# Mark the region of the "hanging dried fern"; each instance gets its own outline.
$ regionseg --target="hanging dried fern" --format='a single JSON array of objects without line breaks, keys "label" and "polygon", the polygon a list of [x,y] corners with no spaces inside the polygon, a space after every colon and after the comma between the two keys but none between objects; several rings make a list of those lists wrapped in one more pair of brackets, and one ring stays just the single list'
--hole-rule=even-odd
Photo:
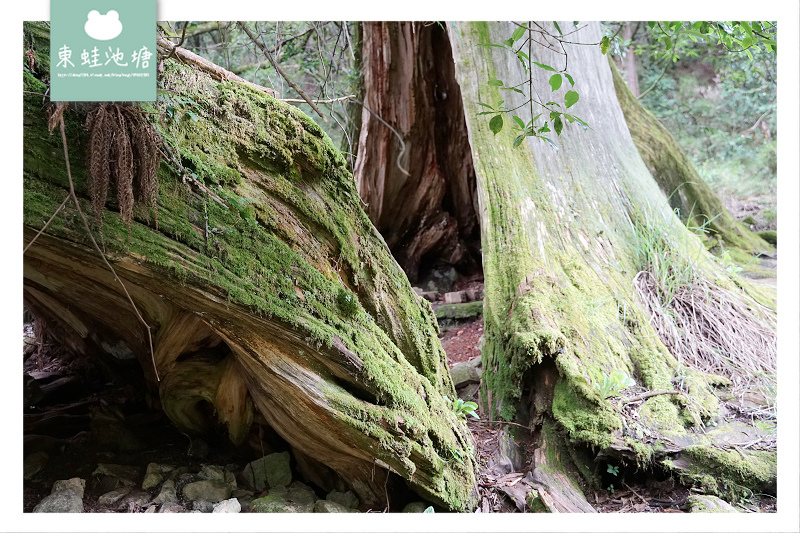
[{"label": "hanging dried fern", "polygon": [[87,167],[89,179],[89,194],[97,225],[102,226],[102,215],[112,178],[116,188],[118,205],[121,218],[130,230],[135,202],[143,203],[146,210],[146,217],[149,222],[149,209],[154,212],[157,227],[156,203],[158,188],[157,168],[160,162],[158,146],[160,138],[149,122],[135,109],[117,104],[102,103],[88,113],[85,126],[89,133],[89,143],[87,157]]}]

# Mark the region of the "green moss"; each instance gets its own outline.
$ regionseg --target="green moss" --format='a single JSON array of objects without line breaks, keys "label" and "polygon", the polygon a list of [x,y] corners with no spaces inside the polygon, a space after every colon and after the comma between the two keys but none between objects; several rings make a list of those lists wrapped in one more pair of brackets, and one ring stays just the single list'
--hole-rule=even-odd
[{"label": "green moss", "polygon": [[682,479],[699,487],[703,492],[731,500],[752,497],[754,493],[775,494],[777,474],[777,455],[773,452],[724,450],[709,446],[687,446],[683,452],[689,457],[688,466],[679,466],[678,462],[665,463],[666,466],[676,471]]},{"label": "green moss", "polygon": [[613,441],[612,432],[621,428],[621,421],[614,411],[610,403],[605,402],[597,403],[589,400],[573,389],[563,380],[558,380],[556,384],[552,406],[553,417],[567,430],[571,438],[585,442],[602,449],[608,447]]},{"label": "green moss", "polygon": [[[455,395],[430,307],[420,305],[407,280],[361,208],[352,175],[347,172],[345,161],[319,127],[298,110],[240,83],[219,83],[172,60],[160,80],[167,96],[151,106],[154,124],[174,155],[159,168],[158,228],[138,210],[130,232],[113,210],[104,211],[102,235],[108,257],[131,257],[177,282],[196,288],[291,330],[320,350],[331,347],[335,337],[363,362],[356,387],[375,403],[355,399],[351,393],[331,383],[328,399],[355,438],[367,439],[366,451],[376,444],[378,458],[414,484],[415,462],[425,465],[432,489],[430,497],[449,509],[462,510],[473,502],[474,460],[470,455],[471,435],[442,398]],[[40,229],[66,195],[68,187],[59,137],[48,134],[39,95],[25,95],[24,224]],[[86,198],[82,114],[69,110],[66,119],[73,176],[79,197]],[[50,234],[89,246],[83,225],[72,206],[68,205],[47,229]],[[41,93],[44,86],[35,77],[26,75],[24,86]],[[191,175],[214,193],[204,194],[183,180]],[[320,376],[335,380],[326,367],[319,367]],[[87,200],[82,200],[83,212],[92,213]],[[172,118],[165,112],[168,106],[175,108]]]},{"label": "green moss", "polygon": [[483,301],[476,301],[457,304],[446,304],[437,306],[434,312],[436,317],[439,320],[450,319],[465,319],[480,316],[483,312]]},{"label": "green moss", "polygon": [[730,215],[718,198],[698,174],[669,132],[632,94],[613,62],[609,60],[617,95],[632,137],[642,158],[661,189],[669,198],[671,207],[676,210],[686,226],[724,241],[727,249],[738,249],[751,253],[765,253],[771,251],[771,246]]},{"label": "green moss", "polygon": [[774,246],[778,245],[777,244],[777,231],[773,230],[768,230],[764,231],[758,232],[758,235],[765,241]]}]

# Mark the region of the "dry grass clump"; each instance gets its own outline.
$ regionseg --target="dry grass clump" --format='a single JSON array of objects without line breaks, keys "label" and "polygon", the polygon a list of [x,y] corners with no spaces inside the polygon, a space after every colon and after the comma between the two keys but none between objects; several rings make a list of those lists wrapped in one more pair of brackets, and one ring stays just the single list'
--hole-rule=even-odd
[{"label": "dry grass clump", "polygon": [[681,364],[706,372],[723,376],[731,380],[735,393],[754,388],[761,391],[768,398],[774,396],[777,370],[777,354],[776,315],[774,311],[759,304],[744,292],[724,288],[712,281],[702,268],[697,267],[701,257],[691,258],[673,244],[672,227],[648,211],[640,212],[633,218],[635,233],[634,251],[640,270],[633,281],[638,293],[650,315],[650,321],[664,344]]},{"label": "dry grass clump", "polygon": [[681,364],[706,372],[724,376],[732,381],[734,389],[747,389],[754,385],[758,388],[774,389],[777,369],[777,355],[776,318],[774,312],[760,305],[742,293],[736,293],[718,286],[702,277],[694,277],[691,282],[676,288],[668,304],[664,305],[655,278],[648,271],[641,271],[634,281],[640,297],[651,315],[651,322],[665,345]]}]

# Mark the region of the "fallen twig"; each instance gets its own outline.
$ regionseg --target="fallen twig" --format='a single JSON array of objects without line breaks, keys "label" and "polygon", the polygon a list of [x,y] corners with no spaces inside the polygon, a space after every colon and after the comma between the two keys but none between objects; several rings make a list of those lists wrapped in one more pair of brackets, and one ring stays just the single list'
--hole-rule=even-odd
[{"label": "fallen twig", "polygon": [[672,391],[653,391],[641,394],[627,399],[624,403],[631,403],[649,398],[654,396],[666,394],[677,395],[682,393],[679,391],[670,390]]}]

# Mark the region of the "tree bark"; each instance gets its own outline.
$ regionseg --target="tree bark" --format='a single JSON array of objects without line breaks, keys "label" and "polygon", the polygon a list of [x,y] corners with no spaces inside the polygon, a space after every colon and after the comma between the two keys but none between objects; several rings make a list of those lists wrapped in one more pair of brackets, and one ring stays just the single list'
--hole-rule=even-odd
[{"label": "tree bark", "polygon": [[627,22],[623,24],[622,35],[623,41],[631,41],[631,45],[626,52],[622,60],[622,68],[625,73],[625,79],[630,90],[634,97],[638,98],[640,94],[638,79],[638,74],[636,62],[636,58],[633,47],[634,27],[632,22]]},{"label": "tree bark", "polygon": [[[401,478],[423,498],[448,510],[466,510],[475,504],[475,466],[470,433],[443,397],[455,395],[429,304],[417,296],[361,208],[353,180],[341,155],[314,121],[256,88],[223,75],[220,82],[198,66],[170,59],[158,81],[166,96],[153,106],[143,105],[163,139],[166,158],[159,169],[158,228],[139,209],[130,230],[123,224],[111,199],[104,210],[102,228],[93,227],[115,272],[110,271],[93,248],[74,205],[68,203],[24,255],[24,295],[26,307],[66,330],[72,348],[85,355],[100,353],[139,360],[151,394],[178,428],[190,434],[222,432],[235,443],[242,443],[262,424],[273,428],[302,458],[303,465],[324,465],[336,472],[369,508],[382,510],[389,504],[385,487],[389,476]],[[26,72],[24,147],[24,238],[28,244],[70,190],[59,135],[49,135],[40,95],[47,87]],[[65,112],[72,177],[84,211],[89,213],[85,134],[81,126],[87,107],[75,106]],[[152,333],[154,350],[151,355],[145,329],[120,289],[123,282]],[[46,54],[47,40],[39,40],[37,53]]]},{"label": "tree bark", "polygon": [[[581,98],[569,111],[587,122],[589,130],[567,122],[560,136],[551,135],[559,150],[531,136],[516,148],[511,148],[516,135],[508,126],[495,136],[477,101],[493,105],[501,100],[526,122],[531,118],[523,96],[486,84],[489,79],[501,80],[510,87],[530,78],[516,55],[499,47],[478,45],[505,42],[517,27],[511,24],[474,22],[452,24],[450,33],[477,177],[485,282],[482,402],[485,416],[515,419],[534,428],[546,420],[555,420],[566,450],[602,450],[608,458],[674,466],[673,460],[690,442],[712,452],[721,437],[703,434],[701,421],[716,414],[719,402],[706,374],[670,353],[636,292],[630,290],[639,272],[649,268],[636,259],[648,230],[668,241],[668,257],[686,257],[697,277],[739,298],[745,284],[734,278],[706,253],[700,240],[682,225],[639,154],[617,99],[609,63],[597,46],[565,45],[569,68]],[[634,377],[639,391],[681,391],[649,396],[633,411],[622,409],[600,392],[602,382],[618,370]],[[563,66],[564,57],[541,46],[533,46],[531,60],[547,65]],[[569,40],[590,43],[601,41],[599,24],[581,24],[582,28]],[[552,72],[532,66],[533,90],[550,92],[548,82]],[[695,482],[706,472],[724,479],[725,469],[710,461],[691,471]],[[747,455],[748,464],[766,464],[766,471],[776,474],[774,449],[771,456]],[[752,306],[736,317],[747,323],[762,320]],[[567,86],[541,100],[562,101]],[[691,375],[694,384],[688,389],[678,389],[679,380]],[[773,353],[775,340],[773,324],[766,332]],[[559,32],[549,23],[537,23],[557,36]],[[579,493],[561,491],[560,497],[581,498]],[[591,465],[577,465],[591,478]],[[749,478],[750,488],[761,486],[754,478]]]},{"label": "tree bark", "polygon": [[451,265],[468,275],[480,269],[480,247],[475,192],[475,176],[466,133],[458,85],[454,83],[453,64],[449,41],[444,30],[438,24],[415,22],[364,22],[363,29],[362,60],[364,99],[357,160],[354,172],[359,192],[366,205],[365,209],[412,282],[418,281],[420,266]]}]

